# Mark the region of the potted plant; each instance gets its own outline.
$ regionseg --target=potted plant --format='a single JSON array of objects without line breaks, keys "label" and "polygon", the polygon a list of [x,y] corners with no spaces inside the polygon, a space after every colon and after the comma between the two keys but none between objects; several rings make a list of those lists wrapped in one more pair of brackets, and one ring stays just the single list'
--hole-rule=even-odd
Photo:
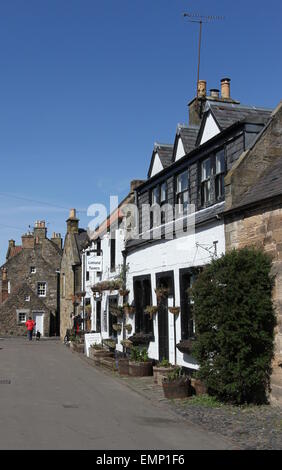
[{"label": "potted plant", "polygon": [[108,338],[103,340],[103,345],[104,345],[109,348],[109,349],[112,353],[115,349],[116,347],[116,341],[111,338]]},{"label": "potted plant", "polygon": [[124,315],[124,311],[123,307],[119,306],[117,306],[111,305],[109,308],[110,314],[117,317],[122,317]]},{"label": "potted plant", "polygon": [[132,341],[128,340],[130,339],[126,339],[121,341],[121,345],[126,349],[131,349],[133,345]]},{"label": "potted plant", "polygon": [[149,359],[147,349],[145,348],[144,347],[141,351],[140,349],[136,347],[132,347],[131,352],[131,354],[129,362],[129,375],[136,377],[151,376],[152,374],[152,361]]},{"label": "potted plant", "polygon": [[174,371],[174,367],[171,365],[167,359],[163,359],[163,360],[153,367],[154,382],[159,385],[161,386],[162,384],[162,379],[170,373],[172,373]]},{"label": "potted plant", "polygon": [[174,399],[185,398],[189,396],[190,390],[190,382],[189,378],[181,373],[181,367],[177,367],[165,377],[163,379],[162,384],[165,397],[169,399]]},{"label": "potted plant", "polygon": [[193,392],[197,395],[202,395],[207,393],[207,389],[204,383],[196,376],[191,378],[191,385]]},{"label": "potted plant", "polygon": [[80,353],[84,353],[84,338],[79,336],[76,336],[72,335],[70,339],[70,348],[74,351]]},{"label": "potted plant", "polygon": [[178,315],[180,312],[180,307],[176,307],[177,306],[173,307],[169,307],[169,312],[175,315]]},{"label": "potted plant", "polygon": [[157,313],[159,307],[155,306],[147,306],[145,310],[144,309],[144,313],[149,315],[150,317],[151,320],[153,316],[153,315]]}]

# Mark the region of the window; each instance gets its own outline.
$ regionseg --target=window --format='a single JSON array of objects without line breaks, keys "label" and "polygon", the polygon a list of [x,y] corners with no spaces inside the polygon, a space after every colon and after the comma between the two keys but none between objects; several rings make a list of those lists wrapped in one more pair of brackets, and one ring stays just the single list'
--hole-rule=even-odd
[{"label": "window", "polygon": [[116,242],[115,238],[111,238],[110,241],[110,267],[111,271],[115,271],[116,259]]},{"label": "window", "polygon": [[32,266],[30,268],[30,272],[31,274],[35,274],[36,272],[36,267]]},{"label": "window", "polygon": [[19,312],[18,315],[18,323],[25,323],[26,321],[26,313],[22,312]]},{"label": "window", "polygon": [[186,170],[186,171],[178,175],[176,181],[176,196],[177,212],[177,216],[182,216],[187,214],[188,212],[189,195],[188,192],[188,170]]},{"label": "window", "polygon": [[160,197],[161,215],[161,224],[164,224],[166,221],[166,214],[164,210],[162,210],[162,206],[164,206],[167,202],[167,182],[165,182],[161,184],[160,189]]},{"label": "window", "polygon": [[89,271],[86,271],[86,281],[89,281],[90,277],[90,275]]},{"label": "window", "polygon": [[97,256],[101,256],[101,240],[102,239],[98,238],[96,243],[97,255]]},{"label": "window", "polygon": [[224,195],[224,182],[225,166],[225,162],[224,151],[223,149],[216,153],[215,160],[215,192],[216,200],[221,199]]},{"label": "window", "polygon": [[24,298],[25,301],[28,302],[30,301],[30,296],[29,295],[25,295]]},{"label": "window", "polygon": [[47,287],[46,282],[39,282],[37,285],[37,293],[39,297],[45,297],[46,295]]},{"label": "window", "polygon": [[101,303],[102,302],[98,301],[96,303],[96,332],[99,333],[101,332]]},{"label": "window", "polygon": [[158,215],[159,213],[158,208],[159,210],[160,198],[160,188],[161,187],[157,186],[151,190],[151,209],[152,209],[150,213],[150,226],[151,228],[155,227],[159,225]]},{"label": "window", "polygon": [[211,158],[207,158],[209,159],[204,160],[201,165],[201,198],[202,204],[205,204],[210,202],[211,198],[211,173],[212,175],[211,166]]}]

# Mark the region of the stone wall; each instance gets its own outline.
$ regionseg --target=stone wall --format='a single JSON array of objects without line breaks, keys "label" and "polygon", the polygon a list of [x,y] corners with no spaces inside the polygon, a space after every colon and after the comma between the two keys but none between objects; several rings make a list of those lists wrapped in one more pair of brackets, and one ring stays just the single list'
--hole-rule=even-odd
[{"label": "stone wall", "polygon": [[248,246],[254,246],[262,248],[273,258],[273,266],[272,270],[275,275],[275,286],[273,292],[273,300],[277,314],[277,324],[275,338],[275,358],[273,364],[272,389],[272,400],[278,400],[282,405],[282,198],[280,201],[272,202],[258,208],[246,210],[243,215],[240,213],[231,215],[227,215],[225,227],[226,241],[226,251],[235,248],[239,249]]}]

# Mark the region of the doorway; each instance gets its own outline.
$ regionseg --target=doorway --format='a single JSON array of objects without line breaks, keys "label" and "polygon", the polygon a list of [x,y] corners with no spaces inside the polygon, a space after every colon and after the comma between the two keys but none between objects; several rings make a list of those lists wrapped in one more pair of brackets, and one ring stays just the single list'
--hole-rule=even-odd
[{"label": "doorway", "polygon": [[35,335],[38,330],[40,332],[41,336],[44,336],[44,312],[34,312],[33,314],[33,318],[35,322],[34,333]]},{"label": "doorway", "polygon": [[158,302],[159,309],[158,310],[158,324],[159,346],[159,361],[165,359],[169,360],[169,333],[168,310],[168,296],[174,296],[174,278],[173,271],[164,273],[160,273],[156,275],[156,288],[163,288],[167,289],[168,294],[160,298]]}]

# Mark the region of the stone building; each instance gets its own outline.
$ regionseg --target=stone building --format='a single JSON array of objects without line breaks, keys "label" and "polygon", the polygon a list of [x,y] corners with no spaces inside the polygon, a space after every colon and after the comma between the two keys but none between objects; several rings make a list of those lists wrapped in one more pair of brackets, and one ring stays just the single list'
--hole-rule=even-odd
[{"label": "stone building", "polygon": [[226,202],[225,217],[226,250],[251,246],[261,247],[273,257],[273,274],[275,274],[275,286],[273,294],[273,299],[277,314],[277,324],[275,342],[275,356],[273,364],[272,387],[272,399],[282,403],[282,101],[273,113],[267,125],[258,136],[251,147],[243,153],[237,163],[225,179]]},{"label": "stone building", "polygon": [[6,261],[1,268],[0,293],[0,335],[21,335],[26,333],[25,322],[30,315],[36,322],[36,330],[40,331],[43,336],[48,336],[58,334],[59,328],[59,274],[62,252],[62,240],[60,234],[54,233],[51,239],[47,239],[47,230],[44,221],[36,221],[33,232],[22,235],[22,245],[16,246],[14,240],[10,240],[6,257]]},{"label": "stone building", "polygon": [[67,330],[72,329],[73,325],[73,320],[75,316],[81,313],[80,301],[82,292],[82,268],[81,255],[83,247],[88,240],[88,235],[86,230],[79,228],[79,220],[76,216],[76,210],[71,208],[69,217],[67,220],[67,230],[65,238],[62,258],[61,263],[61,281],[60,316],[60,335],[63,340]]}]

